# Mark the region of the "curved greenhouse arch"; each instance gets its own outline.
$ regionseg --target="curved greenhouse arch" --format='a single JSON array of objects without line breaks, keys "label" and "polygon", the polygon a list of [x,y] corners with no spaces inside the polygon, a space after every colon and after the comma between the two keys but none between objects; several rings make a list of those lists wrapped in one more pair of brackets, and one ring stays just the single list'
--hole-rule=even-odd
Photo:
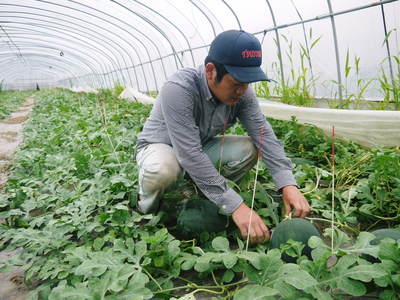
[{"label": "curved greenhouse arch", "polygon": [[[255,17],[249,19],[249,4],[235,0],[221,0],[210,2],[202,0],[188,0],[177,3],[165,0],[158,3],[144,0],[82,1],[19,0],[0,3],[0,24],[4,24],[1,30],[7,30],[7,24],[13,23],[22,28],[40,27],[50,32],[48,38],[56,43],[65,34],[77,39],[79,35],[90,44],[111,55],[107,57],[99,57],[98,71],[92,75],[105,77],[94,82],[102,82],[101,87],[109,87],[119,81],[126,86],[131,86],[143,92],[158,91],[163,82],[180,67],[194,67],[202,63],[212,39],[221,31],[232,28],[241,28],[254,34],[260,39],[267,54],[263,65],[267,72],[276,72],[273,76],[283,88],[290,87],[290,75],[293,67],[297,68],[300,63],[298,58],[294,57],[292,66],[286,55],[293,42],[295,52],[300,50],[297,43],[303,44],[309,69],[310,83],[322,78],[316,93],[326,97],[326,91],[334,98],[343,98],[357,89],[355,73],[349,79],[343,70],[347,69],[345,46],[352,51],[348,41],[344,42],[342,37],[343,33],[343,16],[349,16],[374,9],[375,21],[382,24],[382,39],[386,54],[379,50],[380,54],[376,56],[376,78],[387,72],[387,78],[393,84],[396,79],[396,62],[394,57],[398,56],[399,49],[395,42],[398,38],[398,20],[394,20],[387,6],[398,10],[398,0],[384,0],[374,3],[342,3],[332,0],[315,0],[315,13],[309,13],[312,9],[295,0],[283,0],[278,3],[270,0],[256,0],[250,3]],[[309,30],[316,28],[323,23],[325,27],[315,34],[324,40],[323,45],[317,45],[318,51],[310,49],[316,46],[308,35]],[[321,66],[315,60],[321,58],[320,54],[323,47],[328,47],[326,63]],[[373,96],[378,83],[377,79],[368,91]],[[288,34],[298,33],[297,40]],[[30,20],[26,24],[22,24],[17,20]],[[290,37],[289,41],[282,41],[283,36]],[[283,17],[282,6],[288,15]],[[83,83],[74,80],[74,85],[79,85]],[[366,71],[373,66],[371,61]],[[85,51],[83,45],[77,47]],[[13,39],[10,34],[6,39]],[[272,82],[272,90],[276,88]],[[50,31],[54,31],[51,38]]]}]

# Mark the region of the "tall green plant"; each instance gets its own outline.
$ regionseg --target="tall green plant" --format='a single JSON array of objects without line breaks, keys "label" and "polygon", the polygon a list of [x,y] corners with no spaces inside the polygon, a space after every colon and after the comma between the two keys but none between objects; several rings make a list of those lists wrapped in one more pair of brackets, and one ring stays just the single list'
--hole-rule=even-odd
[{"label": "tall green plant", "polygon": [[[329,107],[342,109],[351,108],[359,109],[366,106],[372,109],[392,109],[391,105],[394,104],[396,110],[400,110],[400,61],[399,56],[391,56],[395,64],[395,71],[393,76],[388,76],[381,66],[379,77],[367,78],[361,78],[361,57],[354,55],[353,58],[349,49],[346,50],[345,63],[343,71],[345,77],[344,82],[340,84],[344,94],[344,99],[337,99],[337,93],[334,88],[331,93],[332,98],[329,102]],[[294,105],[305,106],[313,106],[315,101],[315,87],[318,77],[314,75],[311,66],[311,51],[318,43],[322,37],[313,38],[312,28],[307,37],[312,45],[308,48],[299,42],[299,54],[295,53],[293,43],[286,35],[281,35],[287,44],[287,50],[283,58],[289,65],[290,69],[283,80],[275,81],[273,85],[267,82],[260,82],[255,85],[256,94],[260,97],[267,98],[279,98],[281,102]],[[378,80],[383,96],[382,101],[377,106],[374,102],[366,101],[365,94],[372,84]],[[272,78],[281,78],[282,71],[278,63],[275,61],[271,63]],[[350,82],[351,78],[355,78],[355,90],[350,92]],[[335,87],[339,85],[338,81],[334,80],[329,80]],[[296,67],[295,61],[296,55],[298,55],[299,67]],[[384,43],[389,37],[394,30],[391,30],[385,39]],[[383,64],[389,58],[384,58]],[[274,39],[276,46],[277,41]]]},{"label": "tall green plant", "polygon": [[[349,49],[347,49],[346,53],[344,69],[344,73],[345,77],[344,82],[341,86],[344,92],[344,98],[339,100],[335,99],[329,102],[329,106],[332,108],[337,108],[344,109],[351,108],[360,109],[365,102],[365,98],[364,95],[367,89],[376,78],[364,79],[360,77],[360,69],[361,58],[354,54],[353,65],[352,63],[351,54]],[[356,81],[355,92],[350,92],[349,84],[351,76],[354,76]],[[335,80],[331,81],[336,85],[340,84]],[[371,108],[373,108],[373,102],[370,103]]]},{"label": "tall green plant", "polygon": [[[294,47],[293,42],[284,35],[281,35],[288,45],[288,49],[285,56],[290,65],[290,70],[288,76],[279,84],[275,84],[272,90],[268,82],[262,82],[256,85],[256,92],[258,96],[267,98],[273,95],[278,96],[283,103],[304,106],[313,106],[315,97],[313,92],[316,80],[309,67],[310,63],[310,53],[312,48],[317,44],[321,37],[319,37],[313,40],[312,33],[312,29],[310,32],[309,37],[311,41],[311,45],[310,49],[299,43],[300,51],[299,56],[300,66],[296,68],[294,59],[296,55],[294,52]],[[280,78],[281,71],[276,62],[272,62],[272,69],[278,78]]]},{"label": "tall green plant", "polygon": [[[392,56],[395,61],[396,65],[395,69],[395,73],[391,75],[390,82],[388,79],[382,67],[381,66],[381,71],[380,76],[378,79],[382,91],[384,96],[383,103],[391,102],[395,104],[395,109],[400,109],[400,61],[399,56]],[[389,41],[391,34],[397,30],[395,29],[391,29],[388,33],[382,43],[382,47]],[[387,57],[382,63],[386,61]]]},{"label": "tall green plant", "polygon": [[359,108],[361,103],[364,98],[364,94],[366,90],[369,86],[375,79],[373,78],[368,80],[362,79],[361,79],[359,75],[360,73],[360,58],[355,55],[354,58],[354,62],[356,73],[356,108]]},{"label": "tall green plant", "polygon": [[378,109],[383,109],[390,103],[394,103],[396,111],[400,109],[400,60],[398,56],[393,56],[394,60],[396,64],[396,74],[394,74],[393,78],[388,78],[382,66],[381,65],[381,70],[378,79],[380,85],[380,89],[383,95],[383,100]]},{"label": "tall green plant", "polygon": [[113,96],[117,97],[122,93],[125,88],[119,81],[116,81],[114,84],[113,92]]}]

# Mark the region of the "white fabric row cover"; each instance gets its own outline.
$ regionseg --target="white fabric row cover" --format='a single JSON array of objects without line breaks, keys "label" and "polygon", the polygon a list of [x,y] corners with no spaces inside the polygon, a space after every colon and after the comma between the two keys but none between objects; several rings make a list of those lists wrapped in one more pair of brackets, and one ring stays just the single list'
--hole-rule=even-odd
[{"label": "white fabric row cover", "polygon": [[119,98],[134,100],[144,104],[154,104],[155,100],[155,99],[147,95],[142,93],[135,89],[130,87],[128,87],[124,89],[124,91],[120,94]]},{"label": "white fabric row cover", "polygon": [[88,86],[83,86],[79,87],[72,87],[68,89],[71,90],[71,91],[79,93],[79,92],[90,93],[96,93],[97,95],[98,91],[96,89]]},{"label": "white fabric row cover", "polygon": [[[265,116],[281,120],[291,120],[292,116],[296,117],[297,121],[302,124],[312,124],[326,131],[328,135],[332,135],[332,127],[335,126],[335,137],[347,139],[366,147],[393,147],[400,146],[400,111],[355,110],[334,109],[322,108],[309,108],[290,105],[260,99],[260,107]],[[120,98],[135,100],[141,103],[148,104],[153,104],[155,99],[139,92],[132,88],[127,88],[121,93]]]},{"label": "white fabric row cover", "polygon": [[359,110],[336,109],[322,108],[315,108],[301,107],[279,103],[262,99],[260,102],[260,106],[264,114],[268,117],[281,120],[290,120],[294,115],[299,123],[306,124],[312,124],[326,131],[328,135],[332,135],[332,127],[334,126],[335,136],[340,138],[347,139],[366,147],[393,147],[400,146],[400,111]]}]

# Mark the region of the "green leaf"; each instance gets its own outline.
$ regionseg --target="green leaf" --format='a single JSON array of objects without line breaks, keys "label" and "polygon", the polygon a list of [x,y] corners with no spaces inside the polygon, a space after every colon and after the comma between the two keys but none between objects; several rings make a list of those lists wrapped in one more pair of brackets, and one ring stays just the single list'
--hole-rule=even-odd
[{"label": "green leaf", "polygon": [[243,241],[239,238],[237,238],[237,242],[239,250],[243,250],[244,249],[244,245]]},{"label": "green leaf", "polygon": [[75,275],[82,275],[86,277],[86,278],[91,277],[97,277],[103,274],[108,269],[112,269],[117,266],[121,264],[121,256],[114,252],[108,251],[110,252],[99,252],[93,255],[91,259],[86,260],[82,262],[82,264],[75,269]]},{"label": "green leaf", "polygon": [[[256,252],[243,251],[237,254],[238,259],[239,258],[245,259],[245,260],[250,262],[256,269],[260,270],[262,269],[261,264],[262,264],[261,259],[262,256],[265,256],[265,254],[256,253]],[[268,252],[269,253],[272,251],[277,250],[280,256],[280,253],[278,249],[274,249]]]},{"label": "green leaf", "polygon": [[283,281],[278,281],[274,284],[273,288],[279,291],[280,295],[282,295],[283,299],[292,300],[297,300],[298,298],[296,289],[291,285],[290,285]]},{"label": "green leaf", "polygon": [[339,279],[337,283],[337,287],[347,294],[354,296],[361,296],[365,295],[366,291],[366,289],[364,285],[360,282],[353,280],[350,279],[344,276]]},{"label": "green leaf", "polygon": [[222,255],[222,259],[225,266],[228,269],[232,268],[236,263],[237,263],[238,259],[236,255],[232,253],[225,253]]},{"label": "green leaf", "polygon": [[206,252],[203,256],[202,256],[198,258],[194,267],[194,269],[198,272],[203,272],[211,270],[212,267],[210,263],[211,260],[217,256],[213,253]]},{"label": "green leaf", "polygon": [[231,270],[226,270],[223,275],[222,278],[222,282],[224,283],[228,283],[232,281],[235,275],[235,273]]},{"label": "green leaf", "polygon": [[385,259],[392,260],[397,263],[400,264],[400,241],[397,242],[397,243],[392,240],[385,238],[380,243],[379,254],[378,254],[380,258]]},{"label": "green leaf", "polygon": [[338,250],[343,244],[350,242],[350,239],[348,235],[341,231],[335,228],[332,235],[332,228],[326,228],[325,231],[325,235],[329,236],[331,239],[333,235],[333,240],[334,246],[333,244],[334,251]]},{"label": "green leaf", "polygon": [[96,238],[93,242],[93,249],[96,251],[102,250],[101,249],[103,246],[105,242],[103,238]]},{"label": "green leaf", "polygon": [[244,271],[249,281],[252,282],[260,284],[264,283],[260,275],[258,270],[251,265],[246,262],[239,261],[239,262],[234,268],[235,272],[237,272]]},{"label": "green leaf", "polygon": [[[94,291],[93,298],[96,299],[103,299],[105,296],[109,288],[111,276],[111,272],[106,272],[103,276],[95,278],[92,278],[88,283],[88,289]],[[80,284],[80,283],[81,282],[77,283]]]},{"label": "green leaf", "polygon": [[193,253],[199,255],[203,255],[205,253],[200,247],[194,246],[196,247],[192,247],[192,249]]},{"label": "green leaf", "polygon": [[291,285],[300,290],[306,290],[306,289],[317,285],[318,283],[316,279],[312,277],[309,273],[304,270],[299,270],[295,271],[291,270],[290,271],[285,273],[285,275],[282,279],[287,283]]},{"label": "green leaf", "polygon": [[2,194],[0,194],[0,208],[3,208],[8,206],[9,204],[10,206],[10,203],[7,198],[6,195]]},{"label": "green leaf", "polygon": [[317,288],[310,289],[306,292],[309,292],[315,299],[322,300],[331,300],[333,299],[329,293],[325,291],[320,288],[316,287]]},{"label": "green leaf", "polygon": [[61,300],[65,299],[65,300],[69,299],[80,300],[93,299],[93,295],[89,289],[81,284],[73,287],[66,285],[66,281],[61,281],[59,285],[51,291],[50,295],[49,296],[49,300]]},{"label": "green leaf", "polygon": [[163,228],[159,230],[153,235],[143,237],[142,239],[148,243],[152,244],[153,245],[158,245],[168,237],[168,232],[167,228]]},{"label": "green leaf", "polygon": [[116,239],[113,241],[114,245],[112,250],[117,253],[119,253],[129,261],[129,262],[136,263],[140,260],[140,257],[134,255],[134,243],[132,239],[128,239],[124,241],[120,239]]},{"label": "green leaf", "polygon": [[165,262],[165,256],[161,255],[163,256],[157,256],[153,259],[155,267],[160,268],[161,268],[165,267],[166,263]]},{"label": "green leaf", "polygon": [[395,274],[397,275],[393,275],[392,278],[393,282],[399,287],[400,287],[400,274]]},{"label": "green leaf", "polygon": [[110,178],[110,181],[112,184],[121,183],[126,187],[129,187],[133,185],[133,182],[129,180],[122,176],[118,175],[115,175]]},{"label": "green leaf", "polygon": [[185,271],[190,270],[195,264],[197,260],[197,257],[193,255],[187,257],[186,258],[185,256],[184,261],[181,266],[181,269]]},{"label": "green leaf", "polygon": [[114,208],[117,210],[129,210],[128,206],[125,205],[121,203],[117,203],[119,204],[114,205]]},{"label": "green leaf", "polygon": [[140,241],[135,244],[135,252],[139,259],[145,255],[147,251],[147,246],[146,242],[142,241]]},{"label": "green leaf", "polygon": [[390,284],[392,283],[392,278],[391,274],[392,272],[396,272],[397,269],[398,271],[398,264],[393,261],[389,260],[382,260],[382,263],[379,264],[380,268],[386,271],[387,273],[386,275],[381,277],[377,278],[374,279],[375,284],[380,287],[386,287]]},{"label": "green leaf", "polygon": [[398,293],[396,291],[390,290],[385,290],[379,294],[379,299],[386,300],[398,300]]},{"label": "green leaf", "polygon": [[365,282],[369,282],[373,280],[372,279],[381,277],[386,275],[387,274],[385,270],[381,269],[379,265],[374,264],[372,265],[360,265],[352,267],[347,273],[346,271],[346,276],[350,278]]},{"label": "green leaf", "polygon": [[180,249],[179,244],[180,246],[180,241],[178,240],[174,240],[168,244],[168,251],[169,257],[171,261],[175,259],[179,254],[181,250]]},{"label": "green leaf", "polygon": [[354,296],[363,296],[366,292],[366,288],[363,283],[358,280],[368,282],[375,278],[379,278],[387,274],[379,266],[375,266],[368,264],[356,265],[359,260],[358,255],[353,254],[349,254],[340,258],[337,263],[333,267],[331,272],[328,277],[320,282],[320,284],[329,284],[333,288],[337,287],[347,294]]},{"label": "green leaf", "polygon": [[217,237],[213,239],[212,243],[212,247],[217,251],[225,252],[229,251],[229,240],[224,237]]},{"label": "green leaf", "polygon": [[19,209],[11,209],[11,210],[0,212],[0,218],[8,218],[12,216],[24,215],[26,214]]},{"label": "green leaf", "polygon": [[357,238],[356,242],[352,246],[342,249],[341,250],[347,253],[369,254],[370,255],[374,257],[378,257],[379,247],[380,246],[375,245],[371,245],[370,243],[374,238],[375,240],[375,235],[372,234],[368,232],[361,232]]},{"label": "green leaf", "polygon": [[108,296],[107,299],[114,300],[142,300],[151,299],[153,296],[153,294],[149,289],[144,287],[129,286],[125,288],[125,290],[117,295]]},{"label": "green leaf", "polygon": [[358,258],[358,256],[352,254],[350,255],[346,255],[340,258],[336,264],[335,266],[335,270],[336,270],[338,274],[344,274],[351,266],[355,264]]},{"label": "green leaf", "polygon": [[138,270],[129,265],[123,265],[113,268],[112,270],[108,271],[110,274],[110,282],[109,287],[108,289],[115,292],[119,292],[125,289],[126,286],[128,282],[128,280],[134,273],[138,273]]},{"label": "green leaf", "polygon": [[274,300],[277,298],[273,296],[275,296],[279,295],[279,292],[275,289],[262,286],[258,285],[247,285],[234,294],[234,296],[233,300],[250,300],[248,299],[255,300]]}]

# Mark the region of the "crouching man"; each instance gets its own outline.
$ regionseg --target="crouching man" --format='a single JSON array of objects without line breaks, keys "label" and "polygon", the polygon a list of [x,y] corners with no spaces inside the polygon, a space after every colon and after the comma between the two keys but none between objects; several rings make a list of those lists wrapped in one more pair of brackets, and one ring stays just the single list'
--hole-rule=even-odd
[{"label": "crouching man", "polygon": [[[139,184],[139,193],[138,208],[143,213],[153,213],[158,211],[160,200],[167,189],[172,187],[182,176],[186,172],[216,210],[221,210],[230,215],[244,239],[248,233],[253,242],[261,242],[269,237],[269,230],[257,213],[253,211],[250,221],[251,210],[243,201],[240,195],[228,186],[226,178],[238,183],[256,163],[259,149],[263,160],[271,173],[276,187],[281,191],[286,213],[293,212],[292,216],[305,217],[310,211],[310,205],[298,189],[292,171],[291,161],[286,157],[282,146],[260,109],[256,95],[248,83],[268,80],[261,68],[262,52],[260,42],[252,35],[244,31],[230,30],[218,35],[212,43],[204,64],[196,68],[185,68],[178,71],[163,85],[151,113],[138,137],[137,156]],[[217,136],[238,121],[243,124],[249,136],[237,136],[231,135]],[[204,213],[203,222],[209,222],[214,215]],[[225,177],[218,172],[217,168],[220,163],[223,169]]]}]

